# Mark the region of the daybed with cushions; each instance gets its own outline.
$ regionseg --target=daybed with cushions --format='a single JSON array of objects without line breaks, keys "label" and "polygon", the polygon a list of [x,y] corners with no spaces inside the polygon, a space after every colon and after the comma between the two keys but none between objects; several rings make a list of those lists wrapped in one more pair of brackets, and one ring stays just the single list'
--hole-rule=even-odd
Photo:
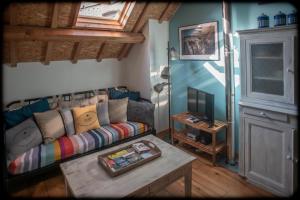
[{"label": "daybed with cushions", "polygon": [[126,88],[122,87],[81,92],[70,94],[57,95],[44,98],[29,99],[24,101],[14,102],[8,104],[7,109],[4,113],[4,124],[5,160],[4,165],[5,183],[9,190],[13,190],[19,183],[32,177],[37,177],[51,170],[58,168],[59,163],[98,151],[109,147],[118,144],[149,134],[155,134],[154,123],[154,106],[150,101],[140,98],[138,92],[128,91]]}]

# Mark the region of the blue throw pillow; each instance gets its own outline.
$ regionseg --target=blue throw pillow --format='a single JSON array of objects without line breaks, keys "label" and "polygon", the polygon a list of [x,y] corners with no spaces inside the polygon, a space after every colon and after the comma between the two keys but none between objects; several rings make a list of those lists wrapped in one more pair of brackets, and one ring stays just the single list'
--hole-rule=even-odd
[{"label": "blue throw pillow", "polygon": [[120,99],[128,97],[131,100],[138,101],[140,98],[140,92],[130,91],[117,90],[113,88],[110,88],[109,90],[109,94],[111,99]]},{"label": "blue throw pillow", "polygon": [[43,112],[51,109],[48,102],[46,98],[44,98],[32,104],[26,105],[19,109],[11,111],[5,111],[4,113],[4,117],[6,128],[10,128],[22,122],[31,117],[32,117],[34,112]]}]

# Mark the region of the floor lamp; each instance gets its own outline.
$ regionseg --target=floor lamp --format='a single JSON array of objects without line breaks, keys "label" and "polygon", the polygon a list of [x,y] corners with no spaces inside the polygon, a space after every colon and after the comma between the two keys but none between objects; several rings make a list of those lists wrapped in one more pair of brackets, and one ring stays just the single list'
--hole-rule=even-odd
[{"label": "floor lamp", "polygon": [[[154,90],[159,94],[163,90],[164,86],[168,85],[168,114],[169,122],[168,131],[170,131],[171,119],[170,120],[171,106],[171,93],[170,85],[171,87],[170,76],[170,60],[177,60],[179,56],[178,55],[175,48],[173,47],[170,48],[169,43],[168,41],[167,53],[168,57],[168,65],[162,69],[160,77],[163,79],[167,79],[167,82],[159,83],[155,85],[154,86]],[[159,96],[158,99],[159,101]],[[159,107],[159,104],[158,105]]]}]

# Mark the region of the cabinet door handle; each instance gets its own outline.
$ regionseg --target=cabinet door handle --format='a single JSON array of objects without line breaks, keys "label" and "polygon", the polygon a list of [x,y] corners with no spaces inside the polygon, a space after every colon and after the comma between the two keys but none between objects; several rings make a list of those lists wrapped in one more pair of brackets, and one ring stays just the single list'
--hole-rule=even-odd
[{"label": "cabinet door handle", "polygon": [[263,112],[258,113],[262,116],[266,117],[266,114]]},{"label": "cabinet door handle", "polygon": [[293,70],[288,68],[287,71],[287,72],[294,73],[294,71]]},{"label": "cabinet door handle", "polygon": [[286,158],[288,160],[292,160],[292,156],[291,155],[287,155]]}]

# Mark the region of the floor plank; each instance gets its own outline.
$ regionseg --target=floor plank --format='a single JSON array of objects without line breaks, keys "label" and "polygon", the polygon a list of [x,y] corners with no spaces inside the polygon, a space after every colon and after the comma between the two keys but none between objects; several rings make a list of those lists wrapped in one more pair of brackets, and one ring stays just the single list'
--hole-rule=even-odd
[{"label": "floor plank", "polygon": [[[201,153],[193,151],[189,146],[177,144],[177,147],[197,157],[197,160],[193,161],[192,172],[192,197],[213,197],[217,198],[224,197],[272,197],[272,194],[257,187],[249,183],[237,174],[221,166],[213,167],[209,159],[211,158]],[[39,182],[25,188],[12,194],[13,197],[65,197],[65,186],[62,174],[59,172],[53,176],[46,176],[45,180]],[[156,197],[184,197],[184,179],[182,178],[155,194]]]}]

